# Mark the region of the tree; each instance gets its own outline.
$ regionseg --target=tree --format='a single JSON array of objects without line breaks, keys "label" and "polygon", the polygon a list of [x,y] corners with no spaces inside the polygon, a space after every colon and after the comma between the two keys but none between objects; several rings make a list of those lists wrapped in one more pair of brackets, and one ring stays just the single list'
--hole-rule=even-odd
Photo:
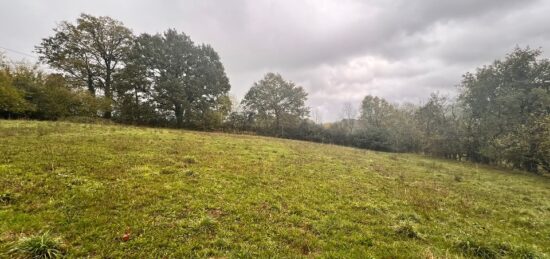
[{"label": "tree", "polygon": [[377,127],[382,127],[387,118],[396,108],[385,100],[385,99],[368,95],[363,99],[361,109],[361,113],[360,117],[367,125]]},{"label": "tree", "polygon": [[[50,37],[43,39],[40,45],[36,47],[42,61],[59,70],[76,81],[84,82],[91,94],[95,95],[97,88],[102,89],[104,94],[107,99],[114,101],[114,93],[117,86],[113,79],[124,65],[122,62],[131,46],[133,36],[131,31],[120,22],[108,17],[103,16],[97,17],[85,14],[81,14],[75,25],[64,21],[54,30],[55,34]],[[104,117],[111,118],[112,108],[105,111]]]},{"label": "tree", "polygon": [[211,118],[211,111],[219,108],[219,104],[230,89],[230,85],[219,56],[212,47],[205,45],[196,46],[187,35],[171,29],[162,34],[152,35],[144,34],[139,37],[138,41],[143,48],[144,57],[147,65],[147,74],[153,83],[152,94],[160,109],[170,110],[175,118],[177,127],[183,127],[184,122],[189,126],[200,124],[202,119]]},{"label": "tree", "polygon": [[148,40],[144,41],[144,37],[137,37],[131,47],[126,57],[123,61],[125,66],[120,72],[115,75],[114,79],[118,84],[116,92],[119,100],[116,107],[117,114],[115,119],[121,122],[140,124],[150,124],[159,122],[161,115],[157,112],[155,103],[153,97],[153,89],[154,85],[149,74],[149,63],[148,56],[151,54],[146,52],[152,50],[148,46]]},{"label": "tree", "polygon": [[[471,159],[477,161],[504,164],[510,164],[515,167],[537,172],[540,166],[540,161],[537,154],[541,154],[538,134],[530,134],[529,130],[537,128],[537,123],[550,114],[550,61],[546,59],[540,59],[541,51],[528,48],[523,49],[517,48],[503,60],[497,60],[490,65],[480,68],[474,73],[466,73],[461,84],[461,92],[459,100],[465,112],[466,148]],[[522,138],[522,142],[509,142],[515,138]],[[522,150],[523,156],[517,156],[517,150]]]},{"label": "tree", "polygon": [[345,102],[342,108],[342,115],[343,121],[341,121],[345,124],[345,128],[347,132],[347,134],[353,134],[354,129],[355,127],[357,114],[356,110],[351,102]]},{"label": "tree", "polygon": [[417,109],[414,114],[415,119],[419,129],[422,134],[421,139],[423,152],[429,154],[441,156],[448,158],[452,158],[459,159],[463,152],[460,144],[461,138],[461,124],[457,122],[459,119],[456,108],[450,104],[447,98],[441,96],[436,93],[432,93],[428,99],[427,103]]},{"label": "tree", "polygon": [[227,77],[223,65],[217,52],[209,45],[202,44],[197,46],[196,65],[193,76],[191,78],[191,84],[195,85],[193,93],[189,93],[188,98],[189,105],[186,108],[186,113],[191,116],[187,116],[187,123],[191,122],[195,126],[200,125],[201,128],[210,128],[220,126],[224,118],[228,115],[231,109],[231,102],[227,94],[230,89],[229,79]]},{"label": "tree", "polygon": [[304,105],[307,98],[307,94],[301,86],[296,86],[293,82],[284,80],[280,74],[271,73],[267,73],[263,79],[254,83],[243,99],[242,103],[245,108],[255,119],[258,127],[275,132],[280,136],[284,136],[284,128],[297,127],[302,119],[309,115],[309,108]]}]

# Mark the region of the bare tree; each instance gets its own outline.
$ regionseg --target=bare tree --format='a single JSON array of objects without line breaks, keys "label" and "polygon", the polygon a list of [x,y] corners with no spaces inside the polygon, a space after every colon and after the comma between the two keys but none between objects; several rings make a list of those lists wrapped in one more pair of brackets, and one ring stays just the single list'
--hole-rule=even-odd
[{"label": "bare tree", "polygon": [[352,134],[355,126],[355,122],[357,115],[357,111],[351,102],[347,101],[349,102],[344,103],[342,110],[342,115],[344,124],[346,128],[346,130],[348,134]]},{"label": "bare tree", "polygon": [[316,108],[317,109],[314,109],[312,113],[312,117],[316,125],[317,124],[322,124],[322,115],[320,111]]}]

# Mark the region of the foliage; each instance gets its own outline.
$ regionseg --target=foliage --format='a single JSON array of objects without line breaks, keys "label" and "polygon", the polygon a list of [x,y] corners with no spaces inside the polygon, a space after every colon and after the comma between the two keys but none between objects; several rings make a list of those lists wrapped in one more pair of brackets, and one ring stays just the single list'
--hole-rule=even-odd
[{"label": "foliage", "polygon": [[109,103],[103,99],[95,97],[88,93],[82,90],[70,88],[64,78],[56,74],[44,74],[35,67],[30,66],[23,64],[18,65],[6,68],[0,72],[0,115],[6,118],[28,117],[29,118],[54,120],[72,116],[77,116],[96,117],[99,111],[108,109]]},{"label": "foliage", "polygon": [[12,116],[11,114],[21,114],[33,110],[32,105],[25,100],[23,93],[14,87],[13,87],[11,75],[8,70],[2,70],[0,73],[0,114],[4,117],[8,118]]}]

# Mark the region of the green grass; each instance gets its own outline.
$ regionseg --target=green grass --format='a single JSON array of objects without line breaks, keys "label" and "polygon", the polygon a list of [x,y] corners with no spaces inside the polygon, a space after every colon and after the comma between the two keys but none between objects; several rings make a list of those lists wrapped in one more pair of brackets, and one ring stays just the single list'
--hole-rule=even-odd
[{"label": "green grass", "polygon": [[[548,177],[414,155],[382,153],[344,147],[253,136],[130,127],[126,126],[56,122],[0,121],[0,257],[28,238],[48,232],[62,243],[67,257],[117,258],[188,257],[242,257],[411,258],[455,257],[516,258],[548,257],[550,253],[550,181]],[[122,240],[127,232],[130,240]]]}]

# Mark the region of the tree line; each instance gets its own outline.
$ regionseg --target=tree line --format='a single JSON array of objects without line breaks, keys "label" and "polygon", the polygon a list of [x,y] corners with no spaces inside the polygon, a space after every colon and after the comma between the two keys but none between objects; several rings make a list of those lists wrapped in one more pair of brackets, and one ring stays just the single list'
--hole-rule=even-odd
[{"label": "tree line", "polygon": [[417,152],[451,159],[472,161],[522,169],[537,173],[550,172],[550,61],[537,49],[517,48],[504,58],[465,74],[458,87],[458,98],[452,99],[433,93],[424,104],[393,104],[382,98],[370,95],[365,97],[356,111],[351,103],[342,107],[342,119],[338,122],[322,124],[311,120],[305,89],[275,73],[268,73],[260,80],[254,83],[240,103],[229,97],[230,85],[218,53],[208,44],[195,44],[185,33],[170,29],[162,33],[136,35],[120,22],[109,17],[99,17],[83,14],[74,23],[62,22],[53,31],[53,35],[44,39],[36,48],[41,61],[56,72],[45,72],[32,65],[10,63],[4,58],[0,58],[0,116],[6,118],[24,118],[53,120],[71,117],[82,118],[99,118],[129,124],[253,133],[288,138],[351,146],[389,152]]}]

